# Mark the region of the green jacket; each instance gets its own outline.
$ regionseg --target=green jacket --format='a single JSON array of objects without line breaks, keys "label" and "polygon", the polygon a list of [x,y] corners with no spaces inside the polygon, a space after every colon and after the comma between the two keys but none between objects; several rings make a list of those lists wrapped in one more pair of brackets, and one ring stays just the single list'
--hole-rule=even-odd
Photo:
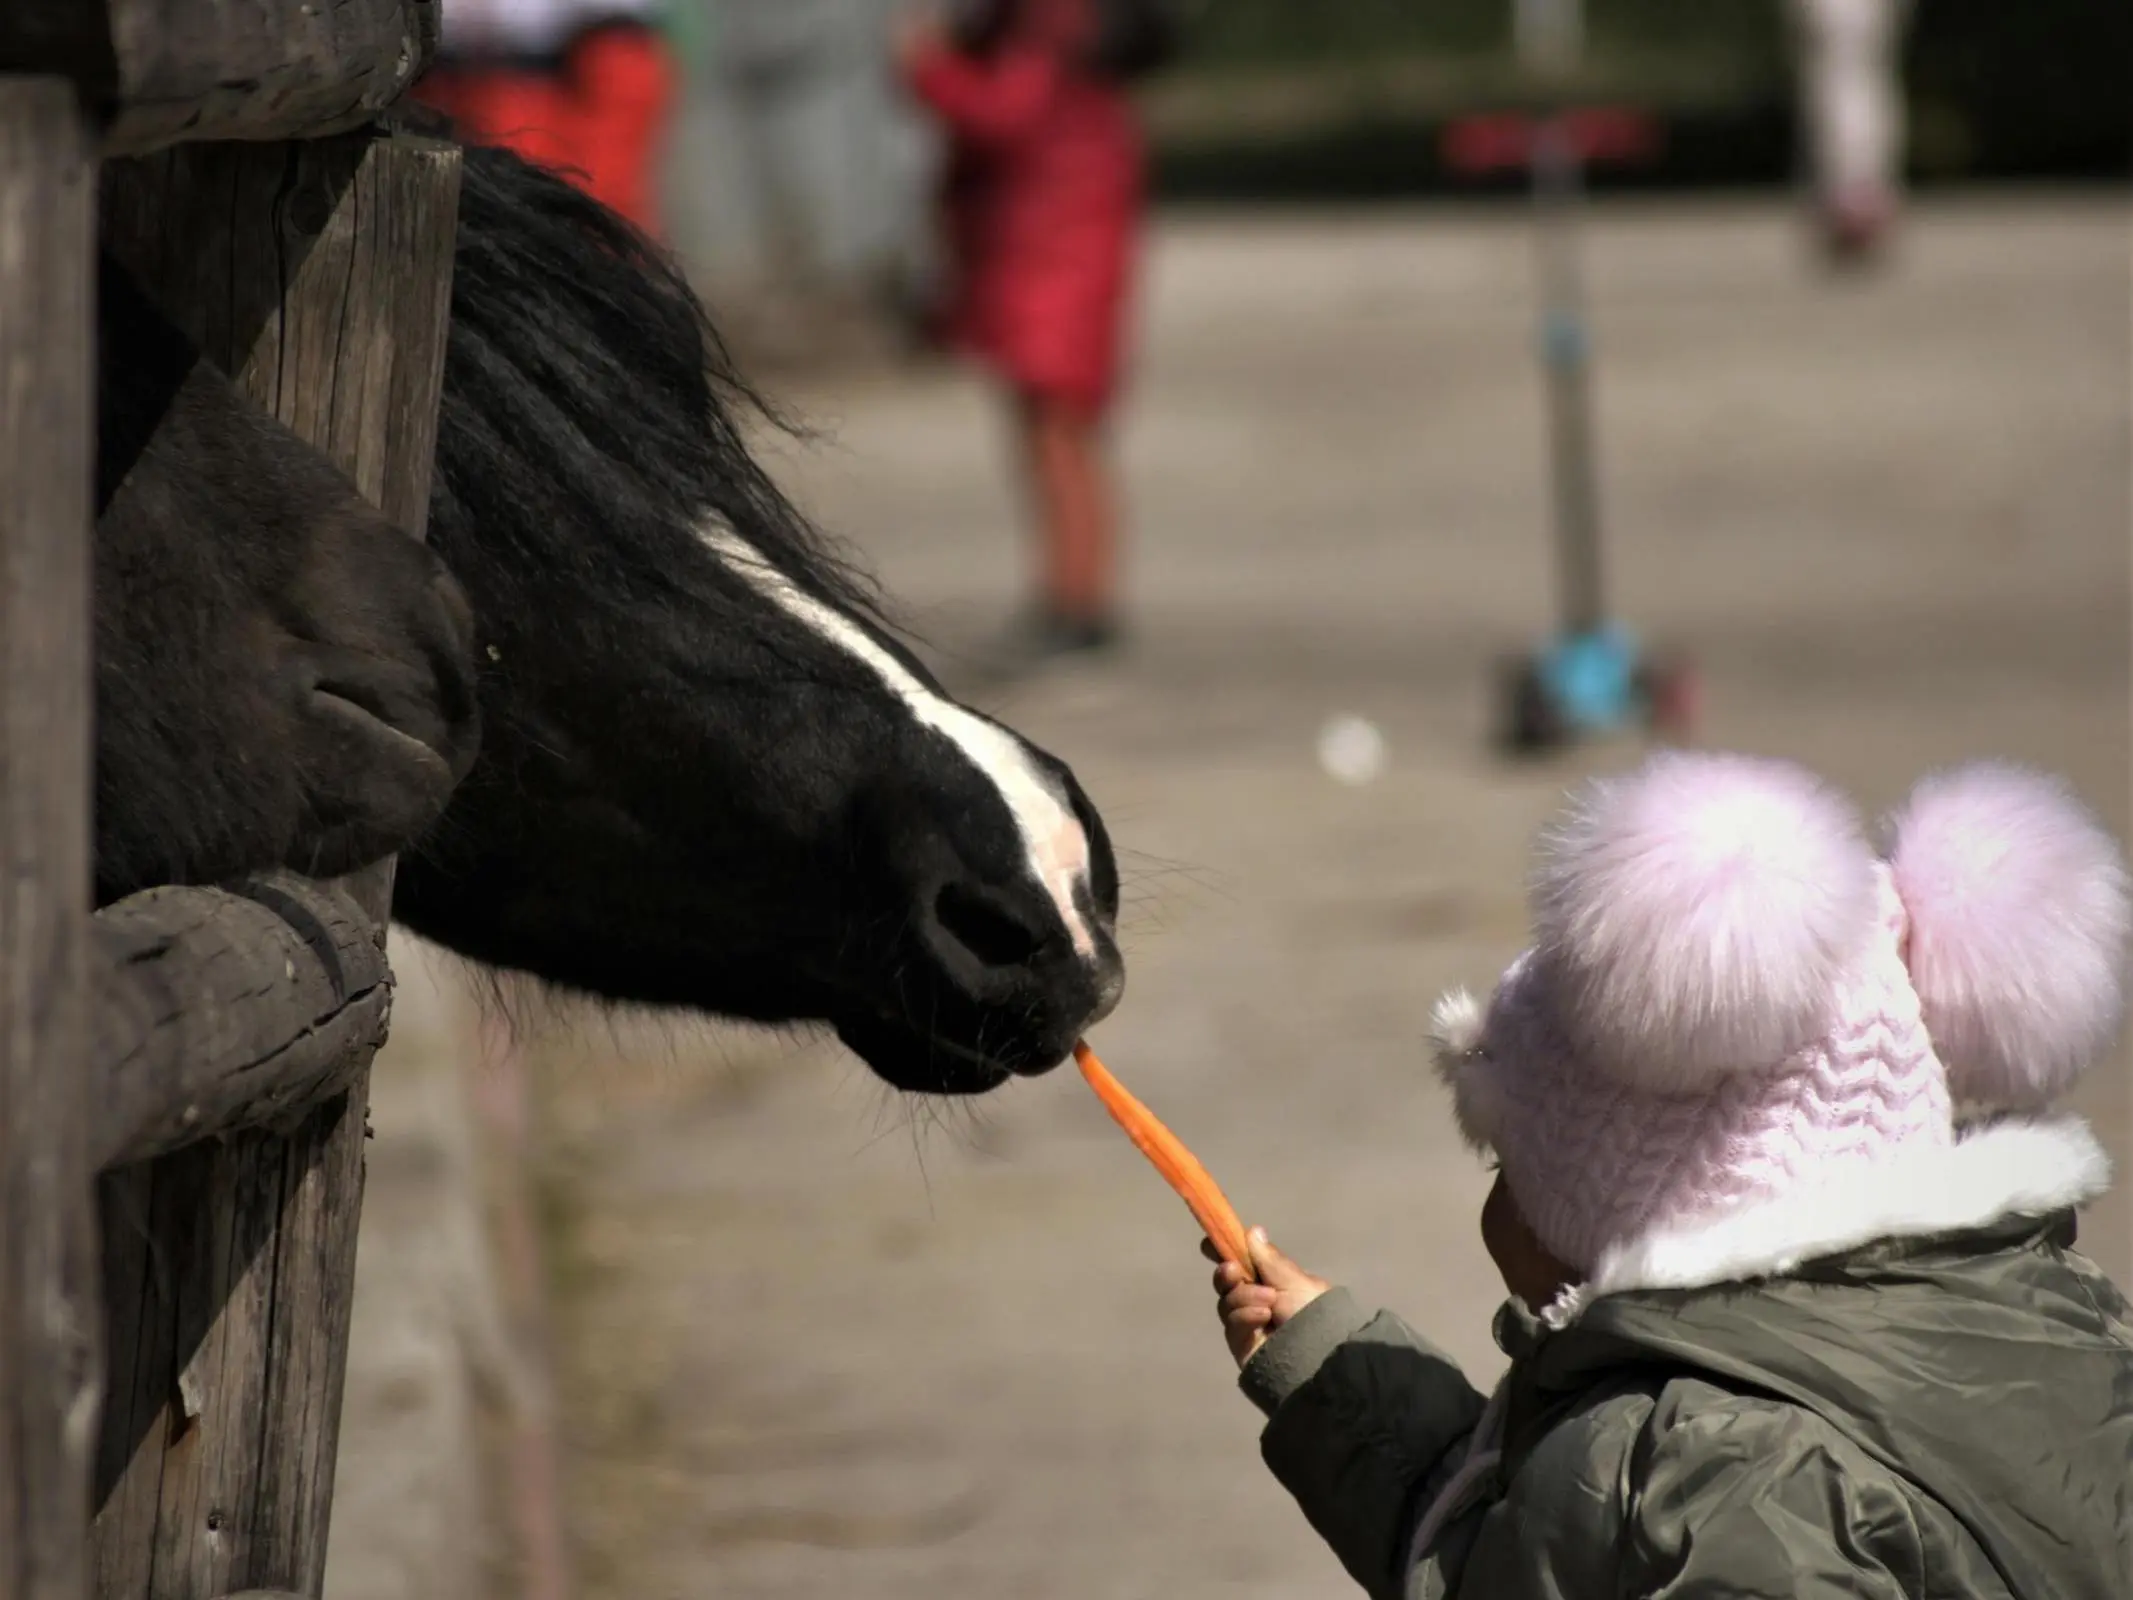
[{"label": "green jacket", "polygon": [[1881,1241],[1756,1282],[1605,1294],[1552,1330],[1514,1300],[1497,1315],[1497,1340],[1513,1363],[1494,1398],[1477,1393],[1450,1360],[1387,1312],[1366,1313],[1344,1290],[1325,1294],[1279,1332],[1241,1374],[1244,1390],[1267,1412],[1263,1456],[1358,1582],[1382,1600],[2083,1600],[2133,1597],[2133,1316],[2123,1295],[2072,1247],[2073,1212]]}]

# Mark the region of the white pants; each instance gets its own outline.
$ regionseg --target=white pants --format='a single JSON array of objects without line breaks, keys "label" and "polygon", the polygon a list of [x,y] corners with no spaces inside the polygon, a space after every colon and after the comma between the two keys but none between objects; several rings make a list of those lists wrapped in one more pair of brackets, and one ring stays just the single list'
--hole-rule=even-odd
[{"label": "white pants", "polygon": [[1904,129],[1899,57],[1911,0],[1788,0],[1794,26],[1802,115],[1815,189],[1825,201],[1892,198],[1900,184]]}]

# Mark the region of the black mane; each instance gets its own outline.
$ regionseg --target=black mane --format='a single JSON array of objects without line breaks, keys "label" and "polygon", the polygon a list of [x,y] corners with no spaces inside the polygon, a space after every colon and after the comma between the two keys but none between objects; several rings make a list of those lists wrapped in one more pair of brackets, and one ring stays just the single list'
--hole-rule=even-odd
[{"label": "black mane", "polygon": [[[763,626],[763,609],[690,532],[711,512],[805,590],[885,626],[878,595],[870,580],[799,513],[749,453],[740,425],[752,415],[788,433],[796,430],[739,376],[704,308],[673,262],[630,224],[565,181],[503,150],[469,145],[465,160],[431,535],[450,561],[479,534],[489,574],[600,564],[601,588],[639,595],[680,587],[695,605],[722,600],[720,625],[746,631]],[[558,518],[559,501],[581,514]]]}]

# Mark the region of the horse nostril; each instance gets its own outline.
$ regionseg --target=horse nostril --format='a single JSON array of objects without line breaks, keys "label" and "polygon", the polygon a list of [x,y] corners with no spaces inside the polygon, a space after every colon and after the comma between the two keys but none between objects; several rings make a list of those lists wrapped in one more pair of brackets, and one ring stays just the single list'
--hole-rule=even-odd
[{"label": "horse nostril", "polygon": [[952,882],[937,892],[933,914],[940,927],[989,967],[1012,967],[1024,965],[1035,957],[1042,945],[1042,937],[1009,910],[977,891]]}]

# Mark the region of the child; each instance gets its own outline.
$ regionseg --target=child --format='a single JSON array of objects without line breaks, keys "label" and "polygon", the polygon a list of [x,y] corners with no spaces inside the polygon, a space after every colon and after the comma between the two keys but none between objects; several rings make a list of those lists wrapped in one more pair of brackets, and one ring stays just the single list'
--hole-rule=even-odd
[{"label": "child", "polygon": [[2015,768],[1981,765],[1928,779],[1913,792],[1877,860],[1844,802],[1804,771],[1774,761],[1681,752],[1592,787],[1543,846],[1531,896],[1535,939],[1483,1007],[1460,992],[1439,1003],[1437,1054],[1464,1134],[1501,1163],[1481,1232],[1512,1296],[1495,1323],[1511,1368],[1489,1398],[1401,1322],[1304,1273],[1253,1231],[1259,1285],[1219,1267],[1220,1308],[1245,1392],[1268,1413],[1262,1455],[1359,1582],[1374,1596],[1471,1600],[1752,1597],[2116,1600],[2133,1593],[2133,1308],[2074,1247],[2074,1208],[2105,1190],[2108,1164],[2084,1123],[2044,1111],[2112,1043],[2120,1023],[2130,914],[2118,849],[2057,784]]},{"label": "child", "polygon": [[1145,185],[1143,135],[1124,83],[1160,61],[1167,41],[1154,0],[990,0],[967,8],[952,31],[914,24],[900,45],[905,79],[949,133],[943,228],[953,283],[942,335],[991,366],[1011,393],[1021,454],[1044,545],[1043,594],[1012,644],[1015,655],[1036,658],[1106,647],[1115,635],[1116,498],[1098,445],[1119,378],[1120,348],[1141,232]]}]

